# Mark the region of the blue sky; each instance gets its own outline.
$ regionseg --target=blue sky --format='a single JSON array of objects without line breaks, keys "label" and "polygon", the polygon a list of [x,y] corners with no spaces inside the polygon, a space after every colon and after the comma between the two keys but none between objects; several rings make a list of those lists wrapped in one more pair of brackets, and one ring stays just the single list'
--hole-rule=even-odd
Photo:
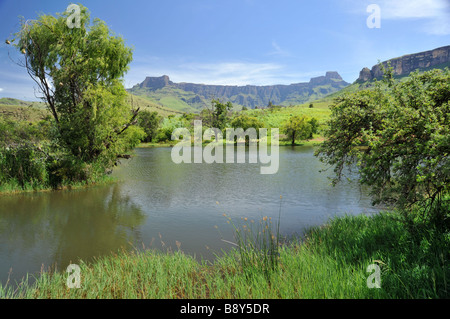
[{"label": "blue sky", "polygon": [[[242,85],[251,84],[257,85],[286,84],[309,81],[311,77],[324,75],[326,71],[338,71],[347,82],[355,81],[362,67],[371,67],[378,62],[406,54],[428,50],[450,44],[450,0],[321,0],[317,1],[283,0],[185,0],[111,1],[86,0],[78,2],[90,9],[91,18],[97,17],[105,21],[115,33],[123,36],[128,46],[134,47],[134,59],[124,80],[126,88],[143,81],[146,76],[169,75],[172,81],[212,84]],[[15,59],[21,56],[4,42],[19,26],[18,15],[33,20],[39,13],[52,14],[65,11],[71,1],[44,1],[0,0],[0,97],[13,97],[28,100],[36,100],[35,85],[24,69],[12,62],[8,54]],[[371,28],[367,27],[367,20],[371,13],[366,11],[369,4],[377,4],[381,10],[381,28]]]}]

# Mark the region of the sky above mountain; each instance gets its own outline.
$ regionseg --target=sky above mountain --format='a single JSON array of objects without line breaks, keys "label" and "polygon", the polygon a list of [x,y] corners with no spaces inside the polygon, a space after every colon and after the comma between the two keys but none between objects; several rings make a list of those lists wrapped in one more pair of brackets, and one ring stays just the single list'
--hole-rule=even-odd
[{"label": "sky above mountain", "polygon": [[[265,85],[307,82],[312,77],[324,75],[326,71],[337,71],[347,83],[355,81],[362,67],[371,67],[378,62],[403,55],[432,49],[450,44],[450,0],[330,0],[312,1],[290,0],[145,0],[112,1],[86,0],[79,2],[89,9],[92,18],[97,17],[105,21],[115,33],[123,36],[127,44],[134,48],[134,59],[125,78],[125,87],[130,87],[150,76],[169,75],[172,81],[212,84],[241,85]],[[28,100],[36,100],[35,84],[29,77],[25,69],[12,62],[21,55],[4,42],[19,28],[19,16],[34,20],[40,13],[53,14],[65,11],[71,1],[46,1],[0,0],[0,97],[12,97]],[[369,4],[376,4],[380,10],[380,28],[370,28],[374,11],[367,11]]]}]

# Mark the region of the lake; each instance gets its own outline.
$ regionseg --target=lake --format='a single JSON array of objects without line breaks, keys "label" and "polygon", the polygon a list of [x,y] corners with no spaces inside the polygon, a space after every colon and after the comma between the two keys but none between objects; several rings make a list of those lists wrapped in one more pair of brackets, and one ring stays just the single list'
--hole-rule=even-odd
[{"label": "lake", "polygon": [[372,207],[366,189],[362,188],[354,178],[332,187],[329,178],[333,173],[331,168],[325,172],[318,172],[326,167],[314,155],[314,147],[286,147],[279,148],[279,171],[272,175],[261,175],[259,163],[176,164],[171,161],[171,148],[137,148],[133,158],[124,161],[112,173],[120,181],[112,184],[68,191],[57,191],[0,196],[0,282],[5,283],[10,277],[10,283],[20,279],[27,273],[38,274],[40,270],[56,269],[63,270],[71,263],[77,263],[80,258],[86,261],[122,249],[136,249],[151,248],[165,250],[181,250],[200,259],[212,260],[214,255],[231,248],[230,244],[222,240],[233,241],[233,230],[223,213],[238,222],[244,217],[258,221],[265,215],[277,220],[281,208],[280,232],[284,235],[301,234],[308,227],[325,223],[330,217],[348,214],[369,214],[379,211],[381,207]]}]

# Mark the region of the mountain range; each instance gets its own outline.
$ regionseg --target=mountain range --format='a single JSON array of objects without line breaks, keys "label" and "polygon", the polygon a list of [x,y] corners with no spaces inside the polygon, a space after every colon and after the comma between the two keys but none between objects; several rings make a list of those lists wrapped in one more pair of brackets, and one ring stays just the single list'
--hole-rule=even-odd
[{"label": "mountain range", "polygon": [[242,86],[220,85],[212,85],[189,83],[175,83],[170,80],[169,76],[165,75],[158,77],[148,77],[141,83],[134,86],[128,90],[130,93],[144,97],[155,103],[174,109],[187,112],[198,111],[204,108],[211,107],[211,99],[218,99],[222,102],[232,102],[234,106],[239,108],[244,107],[250,108],[265,107],[270,103],[283,106],[296,105],[315,100],[337,91],[338,91],[350,84],[345,82],[337,72],[327,72],[324,76],[311,78],[309,82],[298,83],[287,85],[270,85],[262,86],[250,85]]}]

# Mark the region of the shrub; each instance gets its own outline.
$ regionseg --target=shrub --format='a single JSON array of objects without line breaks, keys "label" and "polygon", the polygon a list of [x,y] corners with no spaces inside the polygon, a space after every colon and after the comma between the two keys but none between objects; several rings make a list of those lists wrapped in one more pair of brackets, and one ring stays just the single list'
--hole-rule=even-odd
[{"label": "shrub", "polygon": [[46,166],[47,155],[41,148],[33,145],[23,145],[19,145],[12,147],[4,147],[0,152],[0,182],[4,183],[15,179],[23,189],[28,184],[34,188],[38,185],[45,185],[48,181],[48,176]]}]

